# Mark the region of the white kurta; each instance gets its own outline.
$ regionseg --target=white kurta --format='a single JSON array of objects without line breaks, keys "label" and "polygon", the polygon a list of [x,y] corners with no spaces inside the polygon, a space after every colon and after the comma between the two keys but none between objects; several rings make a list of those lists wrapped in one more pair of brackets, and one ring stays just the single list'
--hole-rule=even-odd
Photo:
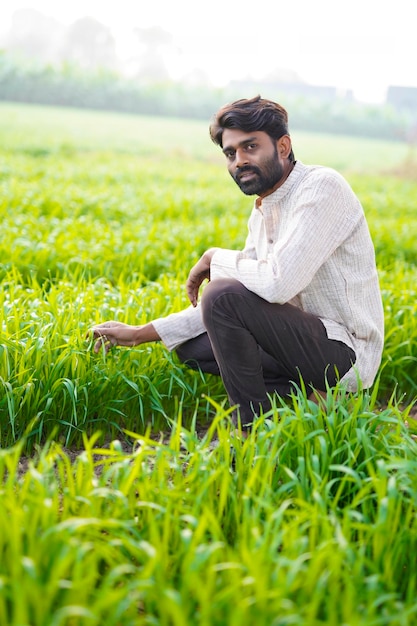
[{"label": "white kurta", "polygon": [[[325,326],[329,338],[341,341],[352,347],[356,354],[356,363],[342,379],[348,389],[355,392],[359,382],[365,388],[373,384],[380,363],[383,346],[384,319],[373,245],[361,204],[345,179],[333,169],[317,166],[307,166],[298,161],[284,184],[267,197],[256,201],[248,223],[248,235],[245,248],[241,251],[219,249],[213,256],[211,264],[211,280],[222,277],[233,278],[270,303],[290,303],[319,317]],[[155,328],[166,346],[171,349],[205,331],[199,305],[154,321]]]}]

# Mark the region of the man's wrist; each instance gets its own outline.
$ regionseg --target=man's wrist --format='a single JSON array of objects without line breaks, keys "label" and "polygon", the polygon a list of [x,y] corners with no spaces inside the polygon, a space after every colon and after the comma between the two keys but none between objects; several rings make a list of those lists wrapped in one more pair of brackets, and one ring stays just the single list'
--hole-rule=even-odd
[{"label": "man's wrist", "polygon": [[138,345],[149,342],[160,341],[160,337],[152,323],[147,323],[147,324],[135,327],[134,337],[135,345]]}]

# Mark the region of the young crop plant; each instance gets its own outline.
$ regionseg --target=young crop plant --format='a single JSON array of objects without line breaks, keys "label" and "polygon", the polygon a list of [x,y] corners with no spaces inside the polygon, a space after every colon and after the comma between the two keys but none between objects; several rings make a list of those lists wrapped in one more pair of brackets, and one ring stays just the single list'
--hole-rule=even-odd
[{"label": "young crop plant", "polygon": [[31,459],[23,460],[21,443],[0,452],[0,475],[3,487],[0,502],[0,620],[6,624],[109,624],[120,625],[161,623],[191,626],[198,624],[329,624],[344,623],[413,624],[417,612],[415,547],[417,539],[416,510],[416,443],[393,405],[382,412],[375,411],[375,398],[361,394],[355,399],[329,396],[325,407],[306,400],[302,393],[294,395],[292,403],[279,403],[260,420],[247,440],[232,436],[227,412],[217,405],[214,419],[203,437],[177,421],[164,441],[132,433],[130,452],[119,440],[100,448],[97,436],[83,438],[83,449],[72,461],[63,446],[51,441]]},{"label": "young crop plant", "polygon": [[244,244],[249,201],[239,196],[207,134],[207,124],[82,111],[0,104],[0,453],[0,626],[35,626],[285,626],[414,626],[417,619],[417,428],[416,424],[417,366],[415,215],[416,180],[397,175],[410,155],[406,145],[303,133],[294,136],[297,158],[342,169],[362,201],[375,246],[385,313],[385,348],[377,381],[371,389],[348,395],[339,387],[318,403],[308,400],[302,387],[287,400],[276,398],[273,408],[259,419],[247,439],[235,434],[221,379],[186,369],[160,344],[94,354],[88,330],[106,318],[139,325],[187,305],[184,284],[190,267],[209,246],[236,248]]},{"label": "young crop plant", "polygon": [[[30,428],[33,436],[25,443],[30,447],[45,440],[53,431],[65,443],[78,444],[84,431],[91,435],[99,427],[111,438],[123,427],[142,432],[150,424],[155,430],[167,428],[180,410],[185,419],[211,420],[213,412],[205,397],[221,403],[226,396],[218,379],[189,372],[161,347],[147,346],[131,350],[115,349],[106,358],[93,356],[85,338],[91,325],[108,318],[137,324],[182,308],[187,304],[184,286],[188,270],[204,249],[216,244],[229,248],[243,246],[248,212],[247,199],[239,197],[205,134],[197,132],[180,160],[169,157],[169,144],[162,150],[150,121],[129,117],[130,132],[125,124],[127,118],[109,115],[109,125],[92,124],[90,114],[54,110],[47,118],[42,108],[31,108],[33,119],[20,120],[23,125],[36,124],[36,131],[23,135],[6,122],[8,115],[21,115],[25,107],[6,107],[0,130],[2,141],[0,179],[2,223],[0,276],[1,280],[0,403],[1,446],[13,445]],[[372,173],[368,178],[351,172],[352,185],[361,197],[375,244],[386,317],[386,342],[378,385],[381,407],[394,394],[406,406],[417,396],[416,369],[415,281],[416,272],[413,236],[415,183]],[[81,137],[76,131],[89,119],[90,126]],[[171,150],[175,154],[177,125]],[[332,151],[327,138],[329,165]],[[169,138],[169,123],[163,122]],[[67,133],[74,123],[74,135]],[[334,154],[341,152],[338,141]],[[141,135],[140,151],[136,138]]]}]

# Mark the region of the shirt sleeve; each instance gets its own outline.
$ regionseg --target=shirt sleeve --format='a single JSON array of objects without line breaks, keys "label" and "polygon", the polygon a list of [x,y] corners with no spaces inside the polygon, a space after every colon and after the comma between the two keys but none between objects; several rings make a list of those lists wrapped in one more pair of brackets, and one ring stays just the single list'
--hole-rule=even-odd
[{"label": "shirt sleeve", "polygon": [[170,350],[174,350],[179,345],[205,332],[205,328],[202,319],[200,305],[196,307],[191,306],[179,312],[171,314],[162,318],[158,318],[152,322],[154,327],[165,346]]},{"label": "shirt sleeve", "polygon": [[219,249],[213,256],[211,263],[211,279],[225,277],[234,278],[240,282],[248,289],[268,301],[282,304],[290,301],[309,284],[320,267],[348,236],[363,213],[358,200],[346,182],[337,176],[326,176],[299,198],[299,203],[294,209],[290,222],[283,236],[277,237],[265,258],[251,258],[246,250],[238,251]]}]

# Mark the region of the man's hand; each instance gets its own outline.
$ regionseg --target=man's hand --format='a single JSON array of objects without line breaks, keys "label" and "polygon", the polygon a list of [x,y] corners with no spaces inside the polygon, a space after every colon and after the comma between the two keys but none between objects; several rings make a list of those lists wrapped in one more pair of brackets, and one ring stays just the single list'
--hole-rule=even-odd
[{"label": "man's hand", "polygon": [[199,289],[204,280],[210,280],[210,271],[211,259],[218,248],[211,248],[204,253],[196,264],[191,268],[186,284],[186,289],[188,297],[193,306],[197,306]]},{"label": "man's hand", "polygon": [[114,346],[132,346],[137,345],[137,335],[139,327],[137,326],[133,326],[120,322],[112,321],[108,321],[92,327],[88,335],[88,338],[92,337],[95,342],[94,345],[94,352],[98,353],[102,347],[106,353]]},{"label": "man's hand", "polygon": [[161,339],[152,322],[137,326],[115,321],[108,321],[96,325],[91,328],[87,335],[87,339],[92,339],[94,343],[94,352],[97,353],[102,349],[107,353],[112,347],[119,346],[125,346],[130,347],[139,345],[145,343],[159,341]]}]

